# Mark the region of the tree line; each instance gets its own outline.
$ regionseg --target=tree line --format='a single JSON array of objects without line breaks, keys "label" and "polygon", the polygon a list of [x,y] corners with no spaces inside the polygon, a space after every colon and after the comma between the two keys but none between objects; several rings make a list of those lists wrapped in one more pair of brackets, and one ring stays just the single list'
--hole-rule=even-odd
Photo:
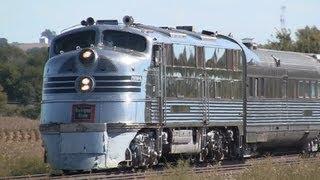
[{"label": "tree line", "polygon": [[[43,68],[45,63],[48,58],[47,48],[35,48],[25,51],[13,45],[7,43],[6,39],[2,38],[0,40],[0,115],[18,115],[26,116],[30,118],[37,118],[40,112],[41,93]],[[6,102],[15,102],[19,105],[10,105]]]},{"label": "tree line", "polygon": [[[273,36],[276,38],[273,40],[269,40],[268,43],[264,44],[265,45],[260,45],[260,47],[270,49],[285,51],[292,51],[305,53],[309,53],[320,54],[320,30],[315,26],[311,26],[313,27],[306,26],[305,28],[299,29],[295,32],[293,33],[288,29],[282,29],[276,32]],[[292,36],[295,35],[295,37]]]}]

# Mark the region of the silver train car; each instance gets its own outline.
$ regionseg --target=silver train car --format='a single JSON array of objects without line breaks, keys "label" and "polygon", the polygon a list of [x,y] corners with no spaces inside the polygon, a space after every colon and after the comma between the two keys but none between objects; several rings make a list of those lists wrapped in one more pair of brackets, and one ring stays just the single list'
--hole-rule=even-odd
[{"label": "silver train car", "polygon": [[45,149],[45,159],[53,168],[66,171],[75,170],[88,170],[114,168],[121,166],[137,167],[155,165],[161,157],[179,154],[196,156],[199,161],[217,161],[225,159],[240,158],[251,155],[264,148],[293,147],[300,148],[308,152],[318,151],[318,137],[320,130],[320,87],[319,60],[304,54],[258,49],[252,48],[251,43],[243,44],[231,37],[204,30],[200,33],[194,32],[191,26],[182,26],[174,28],[166,27],[157,27],[135,23],[131,16],[124,16],[122,25],[115,20],[99,20],[95,22],[91,17],[82,22],[83,27],[60,34],[52,41],[49,51],[49,58],[44,69],[41,121],[40,129]]}]

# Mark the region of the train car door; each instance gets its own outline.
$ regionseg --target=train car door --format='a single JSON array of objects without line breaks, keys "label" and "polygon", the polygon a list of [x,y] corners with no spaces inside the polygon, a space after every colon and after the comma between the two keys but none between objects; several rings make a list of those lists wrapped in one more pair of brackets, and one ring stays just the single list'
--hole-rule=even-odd
[{"label": "train car door", "polygon": [[163,54],[163,48],[162,44],[155,44],[152,48],[152,59],[150,67],[147,72],[146,93],[147,100],[146,101],[146,110],[145,108],[146,123],[158,124],[163,122],[163,88],[162,86],[163,82],[162,76],[163,72],[163,62],[162,64]]}]

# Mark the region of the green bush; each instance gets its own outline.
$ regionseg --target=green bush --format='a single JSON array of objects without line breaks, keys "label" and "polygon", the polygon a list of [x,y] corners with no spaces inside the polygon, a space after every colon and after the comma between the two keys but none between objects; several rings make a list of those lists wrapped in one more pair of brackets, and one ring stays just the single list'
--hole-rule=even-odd
[{"label": "green bush", "polygon": [[24,105],[28,105],[36,103],[40,103],[41,99],[42,77],[44,64],[48,58],[48,53],[47,48],[34,48],[27,51],[26,52],[12,45],[7,44],[7,45],[0,46],[0,84],[3,88],[4,92],[7,94],[9,102],[18,102]]},{"label": "green bush", "polygon": [[34,105],[24,106],[12,104],[8,104],[1,107],[0,108],[0,116],[14,117],[18,116],[31,119],[38,119],[40,114],[41,108],[40,110],[40,105]]},{"label": "green bush", "polygon": [[32,106],[34,107],[29,107],[25,108],[21,111],[21,115],[24,117],[32,119],[38,119],[39,117],[40,111],[40,107],[38,106]]}]

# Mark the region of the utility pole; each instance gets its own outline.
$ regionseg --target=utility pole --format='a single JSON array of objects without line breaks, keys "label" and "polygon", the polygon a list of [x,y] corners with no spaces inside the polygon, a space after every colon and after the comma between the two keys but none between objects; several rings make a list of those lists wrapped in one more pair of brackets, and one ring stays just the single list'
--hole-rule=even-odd
[{"label": "utility pole", "polygon": [[283,5],[282,4],[281,9],[280,21],[281,27],[281,31],[286,31],[286,16],[285,18],[286,7],[287,6]]}]

